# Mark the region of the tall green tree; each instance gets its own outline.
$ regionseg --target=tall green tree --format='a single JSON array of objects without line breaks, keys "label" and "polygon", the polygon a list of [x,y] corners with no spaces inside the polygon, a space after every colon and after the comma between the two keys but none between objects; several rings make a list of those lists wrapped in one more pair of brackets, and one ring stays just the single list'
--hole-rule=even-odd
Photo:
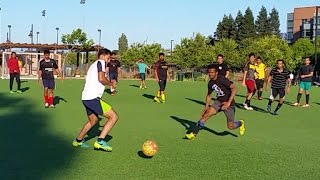
[{"label": "tall green tree", "polygon": [[244,18],[242,12],[240,11],[239,10],[235,20],[237,32],[236,35],[236,40],[237,42],[241,42],[244,38],[243,34],[244,30],[244,25],[243,27],[244,22]]},{"label": "tall green tree", "polygon": [[218,23],[217,30],[217,37],[220,39],[229,38],[234,39],[236,38],[236,34],[237,32],[235,20],[233,18],[231,14],[228,16],[224,15],[224,16],[221,22]]},{"label": "tall green tree", "polygon": [[269,15],[270,28],[271,34],[276,36],[280,37],[280,26],[279,13],[274,7],[271,11],[271,13]]},{"label": "tall green tree", "polygon": [[118,40],[118,49],[120,54],[121,54],[128,50],[128,41],[127,36],[123,33],[122,33]]},{"label": "tall green tree", "polygon": [[271,30],[268,16],[267,9],[263,6],[262,6],[258,16],[257,17],[255,24],[256,28],[257,34],[258,37],[262,37],[266,36],[271,35]]},{"label": "tall green tree", "polygon": [[217,38],[220,39],[223,35],[223,30],[222,23],[220,20],[218,24],[217,23],[216,34]]},{"label": "tall green tree", "polygon": [[291,47],[292,50],[294,55],[294,59],[301,62],[304,57],[309,56],[313,56],[315,51],[314,51],[315,49],[314,44],[309,40],[311,39],[301,38],[297,40]]},{"label": "tall green tree", "polygon": [[231,14],[229,14],[228,21],[230,25],[228,31],[228,38],[231,39],[236,40],[237,34],[237,25],[234,19]]},{"label": "tall green tree", "polygon": [[223,54],[224,56],[225,61],[230,67],[230,65],[234,68],[238,68],[242,66],[243,62],[240,57],[240,55],[238,49],[237,50],[238,45],[235,40],[231,39],[223,39],[216,43],[214,47],[214,53],[215,58],[218,54]]},{"label": "tall green tree", "polygon": [[254,18],[253,14],[250,8],[248,7],[245,12],[244,18],[243,29],[243,36],[244,40],[246,38],[252,38],[256,37],[256,29],[255,25]]}]

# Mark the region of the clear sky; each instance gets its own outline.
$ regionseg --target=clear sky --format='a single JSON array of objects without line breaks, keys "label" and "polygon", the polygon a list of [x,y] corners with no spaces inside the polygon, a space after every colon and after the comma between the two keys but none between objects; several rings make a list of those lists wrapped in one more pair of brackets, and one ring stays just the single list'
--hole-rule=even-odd
[{"label": "clear sky", "polygon": [[[286,32],[286,14],[293,11],[293,7],[320,5],[320,0],[223,0],[219,1],[213,0],[86,0],[84,5],[80,4],[80,0],[0,0],[1,12],[1,42],[5,41],[8,30],[8,25],[12,25],[11,32],[11,38],[12,42],[30,42],[28,35],[31,28],[31,24],[34,24],[34,32],[40,31],[39,40],[42,43],[56,43],[56,27],[60,28],[59,35],[69,33],[74,29],[79,27],[84,29],[87,33],[89,38],[92,38],[98,44],[98,29],[102,29],[102,45],[111,49],[117,49],[118,37],[124,32],[127,36],[130,44],[136,42],[145,42],[150,43],[157,42],[162,44],[164,48],[170,48],[170,39],[174,40],[174,43],[179,43],[180,39],[184,37],[191,37],[194,32],[199,32],[207,36],[213,34],[216,28],[217,23],[221,20],[224,14],[231,14],[235,17],[238,10],[244,11],[249,6],[253,11],[255,18],[263,4],[267,9],[269,13],[274,6],[279,12],[281,24],[281,32]],[[41,12],[45,8],[47,17],[43,18]]]}]

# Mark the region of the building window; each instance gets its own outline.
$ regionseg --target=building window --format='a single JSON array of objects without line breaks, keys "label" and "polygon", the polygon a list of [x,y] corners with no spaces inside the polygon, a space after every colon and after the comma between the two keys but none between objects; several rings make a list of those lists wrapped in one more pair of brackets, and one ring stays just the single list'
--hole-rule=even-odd
[{"label": "building window", "polygon": [[290,28],[294,27],[293,26],[293,21],[288,21],[287,23],[287,27]]}]

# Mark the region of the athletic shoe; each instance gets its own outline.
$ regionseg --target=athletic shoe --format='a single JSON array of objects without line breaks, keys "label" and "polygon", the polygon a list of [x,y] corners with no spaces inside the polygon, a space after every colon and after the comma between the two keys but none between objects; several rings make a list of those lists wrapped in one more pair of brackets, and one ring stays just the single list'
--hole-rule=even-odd
[{"label": "athletic shoe", "polygon": [[23,92],[19,90],[15,91],[20,94]]},{"label": "athletic shoe", "polygon": [[80,142],[77,142],[75,139],[72,143],[72,146],[76,148],[79,147],[83,148],[87,148],[90,146],[86,144],[85,145],[84,141]]},{"label": "athletic shoe", "polygon": [[249,107],[246,105],[243,107],[247,110],[252,111],[254,109],[251,107]]},{"label": "athletic shoe", "polygon": [[271,105],[268,105],[267,108],[267,110],[270,114],[271,110]]},{"label": "athletic shoe", "polygon": [[259,98],[257,99],[259,100],[263,100],[263,98],[261,97]]},{"label": "athletic shoe", "polygon": [[193,140],[197,137],[196,136],[192,131],[190,134],[186,134],[185,137],[186,138],[189,140]]},{"label": "athletic shoe", "polygon": [[144,89],[147,89],[147,86],[145,86]]},{"label": "athletic shoe", "polygon": [[240,129],[239,127],[239,131],[240,135],[244,135],[245,131],[245,124],[243,120],[240,120],[241,124]]},{"label": "athletic shoe", "polygon": [[270,114],[274,115],[278,115],[278,112],[274,111],[274,112]]},{"label": "athletic shoe", "polygon": [[15,91],[10,91],[11,94],[15,93],[13,92]]},{"label": "athletic shoe", "polygon": [[292,104],[292,106],[299,106],[299,103],[295,102],[297,103]]},{"label": "athletic shoe", "polygon": [[142,89],[143,89],[141,85],[139,88]]},{"label": "athletic shoe", "polygon": [[306,104],[301,107],[305,108],[309,108],[309,104]]},{"label": "athletic shoe", "polygon": [[45,103],[45,108],[48,108],[49,106],[49,104],[47,103]]},{"label": "athletic shoe", "polygon": [[53,105],[48,106],[51,108],[55,108],[55,105],[51,104]]},{"label": "athletic shoe", "polygon": [[155,97],[154,100],[156,102],[161,103],[160,99],[157,97]]},{"label": "athletic shoe", "polygon": [[112,147],[109,145],[108,145],[106,141],[99,141],[101,142],[96,141],[94,144],[94,149],[97,150],[102,150],[107,152],[111,152],[112,151]]}]

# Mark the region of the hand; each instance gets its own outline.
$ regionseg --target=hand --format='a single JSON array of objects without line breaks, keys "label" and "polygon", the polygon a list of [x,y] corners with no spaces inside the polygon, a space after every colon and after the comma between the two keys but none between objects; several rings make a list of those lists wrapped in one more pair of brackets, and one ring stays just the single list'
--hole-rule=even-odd
[{"label": "hand", "polygon": [[221,110],[223,110],[223,111],[229,108],[231,103],[229,102],[224,102],[222,103],[223,107],[222,105]]},{"label": "hand", "polygon": [[245,87],[246,87],[246,86],[245,82],[242,82],[242,86]]},{"label": "hand", "polygon": [[157,77],[156,80],[156,82],[159,82],[160,81]]},{"label": "hand", "polygon": [[306,77],[305,75],[302,75],[300,76],[302,79]]}]

